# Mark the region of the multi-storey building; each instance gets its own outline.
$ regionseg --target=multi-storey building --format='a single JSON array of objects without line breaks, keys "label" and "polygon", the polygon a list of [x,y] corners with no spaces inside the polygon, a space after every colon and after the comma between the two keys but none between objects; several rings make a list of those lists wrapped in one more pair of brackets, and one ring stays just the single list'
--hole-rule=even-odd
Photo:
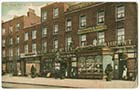
[{"label": "multi-storey building", "polygon": [[[105,74],[105,69],[108,64],[112,64],[114,76],[113,74],[114,79],[121,79],[124,65],[128,67],[128,77],[131,78],[137,75],[137,7],[136,3],[118,3],[120,2],[114,3],[97,3],[80,3],[73,5],[68,5],[64,3],[54,3],[41,8],[41,23],[35,24],[31,26],[26,27],[20,32],[20,37],[23,38],[22,42],[19,42],[21,45],[22,51],[20,51],[20,64],[23,75],[29,74],[30,67],[34,64],[37,68],[38,71],[42,76],[48,74],[46,73],[51,73],[51,76],[53,76],[56,69],[62,71],[65,77],[72,78],[103,78]],[[6,45],[2,52],[5,53],[5,50],[9,50],[9,54],[3,54],[3,56],[9,57],[10,53],[13,48]],[[3,40],[10,37],[3,36]],[[9,43],[11,43],[13,39],[9,38]],[[5,33],[9,31],[9,30],[3,30]],[[18,42],[18,36],[16,41]],[[7,42],[3,41],[3,44]],[[5,61],[5,59],[2,60]]]},{"label": "multi-storey building", "polygon": [[[25,15],[22,16],[16,16],[11,20],[4,22],[2,22],[2,50],[3,54],[2,57],[3,55],[2,61],[3,59],[3,70],[5,70],[7,72],[14,72],[16,75],[17,70],[20,69],[19,66],[20,68],[20,54],[24,52],[23,51],[22,47],[24,39],[23,40],[22,34],[24,34],[24,28],[35,24],[39,22],[40,22],[40,17],[36,16],[35,12],[33,11],[35,10],[29,9],[29,10],[26,17]],[[17,68],[18,66],[18,69]]]}]

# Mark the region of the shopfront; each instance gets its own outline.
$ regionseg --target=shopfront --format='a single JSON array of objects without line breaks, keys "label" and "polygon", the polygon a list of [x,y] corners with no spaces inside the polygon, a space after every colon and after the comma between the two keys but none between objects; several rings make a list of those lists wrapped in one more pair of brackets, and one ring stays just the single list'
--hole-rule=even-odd
[{"label": "shopfront", "polygon": [[32,55],[34,56],[25,56],[21,57],[21,63],[20,61],[21,66],[20,64],[21,69],[21,73],[23,76],[27,76],[31,74],[31,69],[32,65],[36,68],[36,72],[39,76],[40,72],[40,64],[41,56],[37,55]]},{"label": "shopfront", "polygon": [[89,50],[78,52],[78,78],[83,78],[98,79],[102,79],[105,75],[105,69],[108,64],[109,64],[113,65],[111,66],[114,67],[114,63],[112,57],[112,53],[109,49],[104,47],[100,48],[96,47],[97,48],[99,49],[93,50]]}]

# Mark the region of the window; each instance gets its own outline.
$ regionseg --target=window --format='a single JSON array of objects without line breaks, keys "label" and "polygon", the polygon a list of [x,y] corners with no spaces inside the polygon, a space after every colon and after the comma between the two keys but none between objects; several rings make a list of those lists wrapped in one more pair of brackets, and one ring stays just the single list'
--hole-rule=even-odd
[{"label": "window", "polygon": [[82,28],[86,27],[86,16],[84,15],[85,16],[80,16],[80,24],[79,22],[80,26],[79,24],[80,28]]},{"label": "window", "polygon": [[19,42],[19,36],[17,36],[17,40],[16,41],[18,45]]},{"label": "window", "polygon": [[32,32],[32,39],[36,39],[36,30],[35,30],[33,31]]},{"label": "window", "polygon": [[47,17],[47,12],[46,11],[42,11],[42,22],[46,21]]},{"label": "window", "polygon": [[125,17],[125,8],[122,4],[121,6],[117,6],[116,13],[117,11],[116,15],[117,13],[117,19],[121,19]]},{"label": "window", "polygon": [[13,43],[13,38],[10,38],[9,43],[11,46]]},{"label": "window", "polygon": [[72,42],[72,38],[71,37],[67,37],[66,40],[66,50],[68,50],[69,51],[71,47]]},{"label": "window", "polygon": [[16,26],[16,31],[19,31],[20,30],[20,26],[19,22]]},{"label": "window", "polygon": [[98,74],[103,72],[103,66],[102,61],[102,57],[98,55],[98,56],[95,57],[95,56],[82,57],[82,56],[78,58],[78,74],[80,74],[83,73],[81,74],[88,73],[97,73]]},{"label": "window", "polygon": [[85,46],[86,44],[86,35],[81,35],[80,38],[80,46]]},{"label": "window", "polygon": [[118,33],[117,34],[118,44],[120,44],[124,42],[125,38],[125,33],[124,28],[121,28],[117,29]]},{"label": "window", "polygon": [[105,41],[105,39],[104,32],[98,32],[98,43],[99,45],[103,45]]},{"label": "window", "polygon": [[97,44],[97,39],[93,39],[93,46],[96,46]]},{"label": "window", "polygon": [[6,39],[2,40],[2,46],[5,46],[5,40]]},{"label": "window", "polygon": [[32,53],[36,54],[37,53],[36,44],[37,43],[33,43],[32,46]]},{"label": "window", "polygon": [[27,54],[28,54],[28,45],[27,43],[24,47],[24,53]]},{"label": "window", "polygon": [[42,30],[42,37],[46,37],[47,32],[47,28],[45,27],[43,27]]},{"label": "window", "polygon": [[2,57],[5,57],[5,50],[2,50]]},{"label": "window", "polygon": [[100,24],[104,23],[104,18],[105,18],[104,14],[105,16],[104,10],[100,11],[99,11],[97,15],[98,15],[98,19],[97,20],[98,24]]},{"label": "window", "polygon": [[72,29],[72,23],[71,19],[67,19],[66,22],[66,31],[71,31]]},{"label": "window", "polygon": [[24,35],[24,40],[27,41],[28,39],[28,33],[27,31]]},{"label": "window", "polygon": [[5,32],[5,28],[2,29],[2,33],[4,36]]},{"label": "window", "polygon": [[20,54],[20,50],[18,46],[16,50],[16,55],[19,56]]},{"label": "window", "polygon": [[53,11],[53,16],[54,18],[58,17],[59,13],[59,9],[58,8],[54,8]]},{"label": "window", "polygon": [[58,33],[58,24],[54,24],[54,33]]},{"label": "window", "polygon": [[45,54],[47,47],[47,43],[48,42],[44,41],[42,43],[42,50]]},{"label": "window", "polygon": [[13,31],[13,27],[11,25],[9,28],[10,33],[14,32]]},{"label": "window", "polygon": [[53,48],[57,49],[58,47],[58,40],[54,40],[53,44]]},{"label": "window", "polygon": [[12,57],[13,55],[13,49],[11,47],[9,51],[9,56]]}]

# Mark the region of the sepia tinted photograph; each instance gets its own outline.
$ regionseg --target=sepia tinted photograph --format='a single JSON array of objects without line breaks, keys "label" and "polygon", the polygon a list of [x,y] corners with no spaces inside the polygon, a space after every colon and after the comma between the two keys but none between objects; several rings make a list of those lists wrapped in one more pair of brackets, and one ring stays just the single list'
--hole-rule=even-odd
[{"label": "sepia tinted photograph", "polygon": [[68,88],[138,88],[138,20],[137,11],[138,7],[136,2],[2,2],[1,5],[1,39],[1,53],[2,51],[1,70],[2,73],[1,78],[2,84],[2,88]]}]

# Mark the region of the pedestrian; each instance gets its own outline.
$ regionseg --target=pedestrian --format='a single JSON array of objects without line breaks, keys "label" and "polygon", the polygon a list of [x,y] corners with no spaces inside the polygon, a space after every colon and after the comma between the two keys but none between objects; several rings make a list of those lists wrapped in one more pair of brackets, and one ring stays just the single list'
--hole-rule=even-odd
[{"label": "pedestrian", "polygon": [[34,65],[32,65],[31,70],[31,77],[34,78],[36,77],[36,67],[35,69]]},{"label": "pedestrian", "polygon": [[111,65],[112,64],[108,64],[105,70],[105,72],[107,76],[106,81],[111,81],[112,79],[112,75],[113,69]]},{"label": "pedestrian", "polygon": [[122,79],[126,80],[127,78],[127,68],[125,64],[123,68]]}]

